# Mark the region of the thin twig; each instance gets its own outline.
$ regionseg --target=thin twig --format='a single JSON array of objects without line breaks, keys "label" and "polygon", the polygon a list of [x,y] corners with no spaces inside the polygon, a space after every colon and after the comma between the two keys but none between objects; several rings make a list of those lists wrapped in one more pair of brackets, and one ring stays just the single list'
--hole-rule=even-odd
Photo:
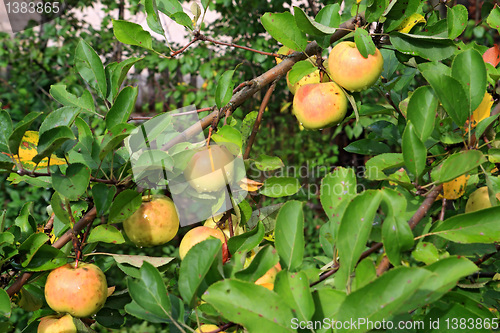
[{"label": "thin twig", "polygon": [[232,43],[230,43],[218,41],[204,35],[200,35],[199,39],[201,40],[210,42],[218,45],[222,45],[231,47],[238,48],[253,52],[264,55],[276,57],[279,57],[279,54],[262,51],[239,45]]},{"label": "thin twig", "polygon": [[256,119],[253,127],[252,132],[248,140],[248,143],[246,147],[245,152],[243,156],[243,159],[247,159],[249,156],[251,148],[254,142],[260,125],[262,120],[263,114],[269,102],[276,85],[276,81],[274,81],[269,88],[266,93],[263,99]]}]

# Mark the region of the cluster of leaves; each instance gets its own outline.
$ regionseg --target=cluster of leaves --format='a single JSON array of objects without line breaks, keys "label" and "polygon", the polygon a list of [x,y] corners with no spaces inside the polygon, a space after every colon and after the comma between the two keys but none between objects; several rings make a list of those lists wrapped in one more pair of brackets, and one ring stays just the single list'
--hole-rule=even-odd
[{"label": "cluster of leaves", "polygon": [[[0,244],[2,272],[8,277],[0,294],[0,313],[8,319],[15,285],[9,273],[21,272],[33,276],[17,296],[19,305],[34,312],[27,330],[35,328],[38,318],[51,312],[43,303],[42,288],[47,272],[65,263],[73,248],[67,233],[79,233],[89,224],[88,236],[79,235],[84,244],[74,255],[92,256],[105,272],[117,266],[128,287],[113,294],[94,320],[108,328],[121,328],[130,316],[154,323],[168,324],[172,333],[204,323],[242,327],[251,332],[286,332],[301,331],[293,323],[312,323],[326,318],[342,322],[366,318],[371,321],[423,321],[465,318],[474,320],[465,328],[490,330],[498,318],[498,292],[489,273],[497,271],[495,243],[500,239],[496,194],[500,192],[498,122],[498,113],[492,112],[487,91],[494,94],[498,63],[485,62],[487,47],[455,40],[467,28],[467,9],[460,5],[448,8],[445,19],[424,2],[379,0],[348,4],[340,15],[338,3],[323,7],[314,18],[296,6],[292,12],[264,13],[261,20],[264,29],[281,44],[303,52],[313,43],[325,49],[342,22],[353,19],[363,23],[344,38],[353,38],[360,52],[368,54],[383,43],[384,75],[375,88],[387,98],[387,104],[361,94],[349,96],[354,112],[341,126],[355,120],[367,128],[366,137],[344,148],[349,152],[366,156],[366,173],[360,177],[350,168],[338,168],[326,175],[321,182],[320,203],[328,220],[321,226],[319,240],[323,253],[315,257],[305,256],[304,218],[303,203],[296,200],[260,207],[243,201],[233,209],[248,232],[228,239],[227,246],[232,258],[223,265],[221,242],[210,239],[194,246],[181,263],[174,257],[133,256],[119,253],[114,244],[126,243],[119,224],[141,206],[141,195],[134,181],[128,148],[137,127],[129,122],[139,92],[136,86],[122,86],[130,69],[144,60],[138,56],[104,64],[90,43],[80,39],[74,50],[74,68],[88,88],[69,89],[67,84],[50,84],[49,94],[62,106],[40,121],[40,112],[34,111],[13,122],[7,111],[0,111],[0,168],[8,173],[11,183],[25,182],[36,188],[53,189],[49,209],[53,226],[49,235],[39,229],[44,223],[31,216],[31,204],[26,204],[14,222],[0,218]],[[207,0],[192,8],[193,20],[176,0],[145,1],[148,26],[157,33],[164,33],[158,17],[158,10],[199,36],[198,20],[210,5]],[[257,114],[240,112],[222,120],[212,136],[213,141],[245,147]],[[157,55],[165,50],[156,48],[150,33],[129,21],[113,20],[114,36],[121,42]],[[235,101],[232,88],[240,67],[219,74],[210,105],[229,111]],[[261,197],[289,199],[301,189],[295,177],[269,177],[258,191]],[[192,145],[182,141],[165,151],[158,149],[154,154],[171,174],[180,173],[187,157],[181,152]],[[142,125],[152,127],[158,147],[166,146],[181,134],[160,115]],[[487,185],[492,208],[464,214],[465,198],[477,187]],[[285,165],[278,156],[261,155],[245,161],[260,171],[276,171]],[[282,267],[271,290],[254,284],[255,280],[279,262]],[[451,197],[445,190],[442,203],[433,204],[442,188],[461,181],[461,189]],[[500,9],[494,7],[484,20],[493,30],[500,26]],[[297,79],[312,69],[307,62],[298,62],[291,71]],[[94,251],[99,244],[107,244],[106,260]],[[373,22],[383,27],[383,35],[368,30]],[[244,266],[248,253],[258,252],[248,267]],[[314,328],[314,332],[332,332],[326,325]],[[296,123],[287,114],[281,115],[287,124]],[[99,132],[92,125],[97,119],[103,123]],[[201,200],[214,200],[192,192]],[[453,208],[445,201],[454,199]],[[166,58],[165,64],[178,61]],[[366,325],[357,331],[369,331]],[[358,14],[363,11],[366,23]]]}]

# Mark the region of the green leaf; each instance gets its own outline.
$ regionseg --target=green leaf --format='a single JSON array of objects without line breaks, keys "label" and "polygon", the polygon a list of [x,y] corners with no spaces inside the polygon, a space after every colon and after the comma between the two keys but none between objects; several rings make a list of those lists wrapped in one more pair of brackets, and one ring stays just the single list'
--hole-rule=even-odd
[{"label": "green leaf", "polygon": [[203,300],[211,304],[228,320],[242,325],[251,333],[274,332],[272,333],[293,332],[291,325],[292,321],[295,316],[291,309],[279,295],[261,286],[248,282],[237,280],[225,279],[210,286],[207,291],[203,296]]},{"label": "green leaf", "polygon": [[260,154],[255,160],[255,166],[258,170],[263,171],[270,171],[282,168],[284,165],[282,161],[279,157],[275,156],[269,156],[264,154]]},{"label": "green leaf", "polygon": [[371,282],[376,279],[377,275],[374,263],[371,258],[365,258],[358,263],[355,270],[355,276],[352,283],[352,292],[365,286]]},{"label": "green leaf", "polygon": [[275,229],[275,245],[284,267],[291,271],[296,271],[302,264],[305,246],[304,233],[304,220],[302,203],[297,201],[288,201],[281,208],[278,214]]},{"label": "green leaf", "polygon": [[107,85],[104,67],[100,58],[90,45],[85,40],[81,39],[76,48],[75,53],[75,67],[80,75],[90,86],[96,90],[99,96],[103,99],[105,98],[107,91]]},{"label": "green leaf", "polygon": [[72,163],[66,170],[66,174],[64,175],[58,170],[52,174],[52,183],[55,190],[65,197],[72,201],[77,200],[80,196],[84,194],[89,184],[91,172],[88,167],[80,163]]},{"label": "green leaf", "polygon": [[433,243],[425,242],[419,242],[415,248],[412,252],[412,256],[415,260],[423,262],[428,265],[438,261],[440,257],[438,251],[436,247]]},{"label": "green leaf", "polygon": [[17,123],[14,129],[8,138],[8,146],[11,154],[14,155],[18,154],[20,144],[25,133],[36,118],[37,119],[42,113],[40,112],[31,112],[25,116],[19,123]]},{"label": "green leaf", "polygon": [[152,38],[149,32],[143,30],[143,28],[138,24],[122,20],[113,20],[113,29],[115,37],[121,42],[125,44],[139,46],[147,49],[152,51]]},{"label": "green leaf", "polygon": [[500,213],[500,206],[497,206],[486,209],[479,210],[468,214],[459,214],[439,223],[432,231],[432,233],[448,240],[461,243],[492,243],[500,241],[500,225],[498,222],[498,217]]},{"label": "green leaf", "polygon": [[152,323],[168,323],[169,321],[168,317],[164,316],[158,316],[146,310],[140,306],[134,301],[130,303],[125,305],[124,310],[129,314],[143,320],[148,321]]},{"label": "green leaf", "polygon": [[12,158],[7,155],[0,153],[0,169],[11,170],[15,165],[15,164]]},{"label": "green leaf", "polygon": [[339,270],[336,274],[335,283],[338,290],[344,290],[349,277],[366,246],[366,243],[369,237],[375,215],[381,202],[382,196],[380,192],[371,190],[366,190],[351,200],[346,209],[338,230],[337,245],[339,259],[342,263]]},{"label": "green leaf", "polygon": [[107,98],[109,102],[113,102],[116,97],[123,82],[127,74],[131,67],[139,61],[143,59],[143,57],[132,57],[118,63],[114,62],[110,64],[105,67],[108,85],[108,93]]},{"label": "green leaf", "polygon": [[275,205],[270,205],[256,210],[252,212],[251,216],[247,223],[248,228],[252,229],[257,225],[259,221],[263,223],[266,233],[270,232],[274,229],[278,213],[283,204],[273,204]]},{"label": "green leaf", "polygon": [[228,249],[231,254],[238,252],[244,252],[249,251],[259,245],[265,235],[265,231],[264,226],[260,220],[256,227],[249,231],[240,235],[234,236],[230,238],[227,242]]},{"label": "green leaf", "polygon": [[[95,108],[94,101],[91,94],[88,90],[84,90],[84,91],[81,97],[77,97],[77,96],[67,91],[67,86],[62,84],[58,84],[54,85],[51,85],[49,93],[55,99],[64,106],[80,108],[91,113],[95,113]],[[47,124],[45,129],[40,128],[40,133],[43,133],[47,129],[51,128],[51,124]],[[59,116],[67,117],[72,115],[70,114],[66,114],[66,112],[61,111]],[[55,115],[53,116],[55,121],[59,120],[58,116]],[[49,114],[48,119],[53,114],[54,114],[57,110]],[[80,112],[81,110],[76,109],[75,111]]]},{"label": "green leaf", "polygon": [[[365,13],[367,22],[373,22],[378,21],[383,17],[381,17],[384,12],[389,4],[389,0],[374,0],[369,2],[369,5]],[[396,2],[392,2],[393,5]]]},{"label": "green leaf", "polygon": [[[3,152],[9,152],[9,137],[12,133],[13,130],[12,121],[8,112],[4,110],[0,109],[0,153]],[[2,155],[1,153],[0,156]]]},{"label": "green leaf", "polygon": [[[312,295],[314,300],[315,312],[312,321],[322,321],[326,318],[335,318],[338,311],[346,296],[345,292],[328,288],[323,288],[312,291]],[[314,333],[331,333],[332,330],[324,326],[317,329]]]},{"label": "green leaf", "polygon": [[[340,322],[349,321],[353,318],[364,318],[368,321],[378,321],[389,318],[402,312],[401,308],[411,297],[432,275],[430,271],[420,268],[398,267],[387,272],[371,283],[349,294],[342,303],[335,319]],[[361,331],[354,328],[337,330],[337,332],[350,332],[359,331],[363,332],[367,331],[366,326]]]},{"label": "green leaf", "polygon": [[320,194],[320,202],[329,220],[324,227],[322,238],[321,236],[323,248],[327,242],[332,250],[336,243],[337,234],[339,225],[348,202],[354,197],[356,196],[356,187],[357,183],[354,171],[352,168],[348,168],[338,167],[332,172],[326,175],[321,181]]},{"label": "green leaf", "polygon": [[193,26],[193,23],[191,19],[186,13],[182,12],[179,12],[172,14],[170,17],[179,24],[184,26],[189,29],[192,30]]},{"label": "green leaf", "polygon": [[288,12],[283,13],[265,13],[261,18],[261,22],[267,32],[275,39],[292,50],[304,51],[308,43],[306,35],[300,30],[296,23],[293,15]]},{"label": "green leaf", "polygon": [[373,157],[366,162],[366,177],[371,180],[382,180],[388,178],[384,172],[386,170],[398,168],[402,167],[404,164],[403,154],[399,153],[389,153],[385,154],[381,154]]},{"label": "green leaf", "polygon": [[386,22],[384,22],[384,31],[389,32],[395,29],[397,29],[402,22],[413,14],[417,12],[420,5],[420,0],[409,0],[407,1],[392,1],[385,11],[384,16],[386,16]]},{"label": "green leaf", "polygon": [[277,274],[274,286],[274,291],[279,294],[282,298],[294,311],[300,321],[307,321],[311,319],[314,314],[315,310],[314,302],[309,285],[309,282],[307,276],[304,272],[300,272],[294,273],[286,271],[282,271]]},{"label": "green leaf", "polygon": [[120,231],[115,227],[111,225],[99,225],[92,229],[88,238],[87,242],[90,243],[100,242],[116,244],[121,244],[125,242],[125,241]]},{"label": "green leaf", "polygon": [[336,28],[340,25],[340,15],[339,13],[340,9],[340,5],[341,4],[338,3],[334,4],[330,4],[323,7],[318,13],[315,18],[315,21],[323,25],[324,26]]},{"label": "green leaf", "polygon": [[155,0],[145,0],[144,3],[145,8],[147,15],[147,23],[151,30],[163,36],[164,32],[161,22],[159,18],[158,13],[157,5]]},{"label": "green leaf", "polygon": [[420,139],[416,133],[414,125],[409,121],[403,134],[402,143],[403,156],[405,165],[414,176],[417,180],[423,172],[425,168],[426,164],[427,150],[424,144]]},{"label": "green leaf", "polygon": [[479,106],[483,99],[486,91],[487,81],[485,63],[480,53],[473,49],[468,49],[458,54],[453,61],[452,67],[452,77],[459,81],[464,89],[468,103],[469,111],[468,116]]},{"label": "green leaf", "polygon": [[260,194],[270,197],[279,197],[290,196],[295,194],[299,191],[301,187],[299,182],[296,178],[290,177],[271,177],[266,179],[263,186],[259,191]]},{"label": "green leaf", "polygon": [[64,126],[71,127],[78,115],[82,111],[80,107],[70,106],[66,106],[58,109],[50,113],[44,120],[39,128],[39,132],[40,136],[49,130],[53,129],[57,127]]},{"label": "green leaf", "polygon": [[168,16],[170,16],[178,12],[183,12],[183,10],[182,6],[178,0],[158,0],[158,9],[162,12]]},{"label": "green leaf", "polygon": [[136,127],[130,124],[124,123],[120,123],[108,130],[105,135],[101,144],[99,156],[99,160],[103,160],[109,152],[113,151],[116,147],[122,143],[124,139],[128,137],[133,131]]},{"label": "green leaf", "polygon": [[241,124],[240,130],[242,137],[243,140],[246,141],[250,135],[253,127],[258,115],[258,111],[252,111],[247,114],[246,115]]},{"label": "green leaf", "polygon": [[486,161],[486,159],[481,151],[475,150],[467,150],[452,155],[447,158],[437,167],[433,169],[431,173],[431,177],[434,182],[441,183],[447,182],[452,180],[476,168]]},{"label": "green leaf", "polygon": [[314,72],[315,71],[319,69],[310,62],[312,61],[307,60],[303,60],[295,63],[290,71],[288,72],[287,76],[289,83],[290,81],[290,86],[295,86],[296,83],[300,81],[303,77]]},{"label": "green leaf", "polygon": [[38,272],[42,271],[51,270],[61,266],[67,263],[67,255],[62,251],[51,246],[47,244],[43,244],[36,253],[31,260],[29,264],[25,267],[26,271],[31,271]]},{"label": "green leaf", "polygon": [[11,304],[9,296],[5,290],[4,289],[0,289],[0,315],[2,315],[4,317],[10,318],[11,314]]},{"label": "green leaf", "polygon": [[180,265],[179,278],[179,291],[185,303],[189,304],[193,306],[196,299],[204,290],[203,283],[211,267],[219,261],[222,263],[221,256],[222,242],[218,239],[207,239],[193,246],[187,253]]},{"label": "green leaf", "polygon": [[448,38],[454,39],[460,36],[467,26],[468,18],[468,12],[466,7],[460,4],[448,7],[447,8],[447,24]]},{"label": "green leaf", "polygon": [[[465,92],[461,83],[451,76],[445,75],[433,70],[426,70],[421,73],[430,84],[437,96],[446,112],[458,126],[462,127],[469,116],[469,104]],[[485,96],[482,94],[481,98]]]},{"label": "green leaf", "polygon": [[376,51],[376,47],[370,35],[366,30],[361,28],[357,28],[355,31],[354,35],[354,39],[356,46],[360,53],[364,58],[368,58],[368,55],[374,55]]},{"label": "green leaf", "polygon": [[62,222],[66,224],[70,223],[70,218],[65,206],[65,205],[61,197],[58,192],[54,192],[51,199],[51,206],[54,213],[57,218]]},{"label": "green leaf", "polygon": [[140,193],[136,191],[131,189],[127,189],[119,193],[111,205],[108,219],[109,223],[113,223],[123,221],[129,217],[138,210],[142,203],[142,198]]},{"label": "green leaf", "polygon": [[497,29],[500,33],[500,8],[497,6],[495,6],[488,16],[486,21],[489,26],[494,29]]},{"label": "green leaf", "polygon": [[99,217],[103,215],[107,212],[110,207],[112,203],[117,190],[115,186],[108,186],[102,183],[98,183],[92,187],[92,191],[94,203],[97,211],[97,216]]},{"label": "green leaf", "polygon": [[143,262],[140,272],[141,278],[140,280],[128,280],[128,289],[131,297],[140,307],[158,317],[163,318],[167,316],[171,309],[171,306],[167,291],[161,275],[157,268],[156,268],[147,262]]},{"label": "green leaf", "polygon": [[392,152],[391,151],[390,147],[386,144],[382,142],[377,141],[370,139],[363,139],[350,143],[348,146],[344,147],[344,150],[350,153],[356,154],[367,155],[375,155]]},{"label": "green leaf", "polygon": [[78,140],[81,145],[85,148],[87,153],[90,154],[92,153],[93,142],[94,142],[93,134],[89,126],[82,118],[78,117],[75,120],[75,125],[77,126],[78,130]]},{"label": "green leaf", "polygon": [[42,246],[44,244],[50,239],[46,234],[42,233],[34,233],[29,236],[21,245],[19,248],[19,253],[21,257],[22,262],[22,266],[25,267],[30,263],[36,253]]},{"label": "green leaf", "polygon": [[[217,132],[212,135],[212,139],[217,143],[222,143],[227,142],[236,145],[239,149],[240,153],[241,152],[242,146],[242,136],[239,130],[229,125],[223,125]],[[232,155],[236,155],[234,151]],[[232,89],[231,92],[232,94]]]},{"label": "green leaf", "polygon": [[407,203],[406,199],[403,195],[396,191],[387,188],[382,190],[382,208],[384,211],[386,216],[382,225],[382,237],[385,251],[391,263],[395,266],[399,266],[401,263],[401,252],[410,249],[414,244],[413,235],[410,227],[404,217],[406,212]]},{"label": "green leaf", "polygon": [[106,126],[108,129],[112,128],[118,124],[127,122],[127,121],[134,109],[138,94],[138,88],[129,86],[122,89],[116,98],[111,108],[106,115],[105,122],[106,120]]},{"label": "green leaf", "polygon": [[233,81],[233,76],[236,70],[226,70],[222,75],[217,84],[215,95],[215,99],[217,107],[221,108],[227,104],[230,100],[232,96],[234,84]]},{"label": "green leaf", "polygon": [[477,125],[475,129],[475,133],[476,137],[481,137],[489,125],[491,125],[500,115],[500,114],[496,114],[481,121]]},{"label": "green leaf", "polygon": [[395,32],[390,33],[390,41],[395,48],[402,53],[414,56],[418,56],[430,61],[439,61],[451,57],[456,50],[456,47],[450,39],[427,36],[417,35]]},{"label": "green leaf", "polygon": [[321,36],[330,35],[334,33],[336,29],[329,26],[324,25],[316,21],[312,18],[307,15],[300,7],[294,6],[294,16],[296,25],[304,32],[311,35],[316,36]]},{"label": "green leaf", "polygon": [[430,86],[423,86],[416,89],[410,98],[407,111],[407,119],[414,125],[414,129],[417,135],[422,142],[425,142],[432,132],[434,128],[434,124],[436,116],[437,109],[439,102],[434,92]]},{"label": "green leaf", "polygon": [[240,271],[235,273],[235,278],[246,281],[251,282],[255,282],[279,262],[279,257],[275,250],[272,246],[268,245],[260,249],[246,269]]},{"label": "green leaf", "polygon": [[70,128],[66,126],[59,126],[46,131],[42,134],[40,136],[38,144],[37,149],[38,154],[31,160],[37,164],[46,157],[50,157],[54,151],[58,149],[64,143],[68,140],[74,140],[75,136]]}]

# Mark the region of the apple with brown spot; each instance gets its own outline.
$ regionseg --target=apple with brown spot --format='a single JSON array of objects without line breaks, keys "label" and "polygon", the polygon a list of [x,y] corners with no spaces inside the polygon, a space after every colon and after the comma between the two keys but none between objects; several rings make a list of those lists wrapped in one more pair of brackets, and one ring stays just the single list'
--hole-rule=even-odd
[{"label": "apple with brown spot", "polygon": [[320,129],[332,126],[342,121],[347,113],[348,101],[342,89],[335,82],[327,82],[325,83],[320,83],[304,85],[299,88],[293,100],[293,112],[301,124],[307,129]]},{"label": "apple with brown spot", "polygon": [[106,301],[108,292],[106,278],[103,272],[96,265],[80,262],[76,268],[74,263],[69,263],[53,270],[48,276],[45,285],[45,297],[48,304],[54,311],[62,313],[68,313],[75,317],[86,317],[94,314],[102,308]]}]

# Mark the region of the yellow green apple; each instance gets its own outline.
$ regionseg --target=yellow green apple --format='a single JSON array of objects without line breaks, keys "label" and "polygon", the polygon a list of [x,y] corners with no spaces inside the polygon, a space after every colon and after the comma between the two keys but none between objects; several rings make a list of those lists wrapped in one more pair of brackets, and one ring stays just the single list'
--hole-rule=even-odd
[{"label": "yellow green apple", "polygon": [[86,317],[94,314],[103,307],[107,298],[107,284],[105,275],[96,265],[80,262],[76,268],[74,263],[69,263],[51,271],[47,278],[45,286],[45,298],[48,304],[55,312],[68,313],[75,317]]},{"label": "yellow green apple", "polygon": [[68,314],[63,316],[59,315],[54,315],[48,316],[41,318],[40,322],[38,326],[37,333],[77,333],[77,329],[72,316]]},{"label": "yellow green apple", "polygon": [[[489,187],[485,186],[478,189],[471,194],[466,204],[465,212],[467,213],[472,212],[483,209],[492,207],[490,200],[489,199],[488,188]],[[496,193],[496,199],[500,200],[500,193]]]},{"label": "yellow green apple", "polygon": [[[286,46],[282,46],[278,51],[277,53],[283,55],[289,55],[296,51],[290,48]],[[284,60],[278,57],[275,57],[275,59],[278,65],[281,61],[283,61]]]},{"label": "yellow green apple", "polygon": [[310,84],[302,86],[297,90],[293,100],[293,112],[301,124],[307,129],[320,129],[332,126],[342,121],[347,113],[348,101],[342,89],[334,82]]},{"label": "yellow green apple", "polygon": [[180,244],[179,249],[179,254],[182,261],[186,255],[191,248],[195,245],[209,238],[210,237],[214,237],[218,239],[223,243],[225,243],[225,238],[224,234],[221,230],[212,228],[205,226],[198,226],[188,231],[183,238]]},{"label": "yellow green apple", "polygon": [[201,149],[194,154],[188,163],[186,168],[184,171],[184,175],[190,186],[198,192],[213,192],[218,191],[223,188],[228,184],[231,184],[234,178],[234,157],[225,146],[219,145],[210,145]]},{"label": "yellow green apple", "polygon": [[255,281],[255,284],[262,285],[266,284],[270,284],[274,285],[275,278],[279,271],[281,271],[281,267],[280,263],[277,263],[276,265],[271,268],[261,277]]},{"label": "yellow green apple", "polygon": [[344,41],[337,44],[330,53],[328,59],[328,66],[331,79],[347,90],[356,92],[364,90],[372,86],[378,79],[382,73],[384,60],[382,55],[377,48],[374,54],[364,58],[356,47],[355,42]]},{"label": "yellow green apple", "polygon": [[144,196],[142,199],[143,201],[140,207],[133,215],[126,219],[123,223],[124,230],[129,239],[138,246],[145,247],[155,246],[164,244],[174,238],[179,228],[179,219],[176,208],[172,200],[166,196],[158,195],[153,196]]}]

